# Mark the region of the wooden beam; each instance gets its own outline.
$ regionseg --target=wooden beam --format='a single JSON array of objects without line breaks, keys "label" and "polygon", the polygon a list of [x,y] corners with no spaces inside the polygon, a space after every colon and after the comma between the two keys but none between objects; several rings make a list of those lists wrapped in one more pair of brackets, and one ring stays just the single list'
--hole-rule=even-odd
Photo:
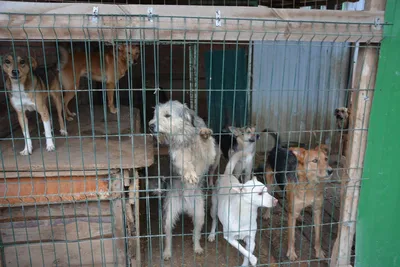
[{"label": "wooden beam", "polygon": [[[349,129],[354,129],[349,137],[350,141],[345,149],[346,153],[346,167],[348,170],[346,177],[342,177],[341,194],[341,209],[339,229],[339,234],[333,246],[330,267],[346,267],[350,266],[351,249],[353,244],[354,238],[359,198],[360,185],[361,181],[368,134],[364,129],[368,129],[370,114],[374,92],[369,90],[375,88],[375,84],[379,53],[378,47],[360,47],[355,72],[355,78],[353,88],[359,89],[352,93],[351,100],[351,107],[352,111],[349,123]],[[385,10],[386,0],[366,0],[366,10]]]},{"label": "wooden beam", "polygon": [[[288,9],[275,9],[261,6],[255,7],[186,6],[172,5],[98,5],[100,17],[95,18],[91,16],[93,4],[75,4],[0,2],[0,10],[4,13],[0,14],[0,39],[29,40],[100,40],[110,41],[130,39],[135,41],[148,40],[224,40],[228,41],[263,40],[321,41],[352,42],[380,42],[382,38],[382,29],[376,29],[373,24],[376,18],[384,22],[384,11],[343,11]],[[215,26],[215,10],[221,10],[222,24],[219,28]],[[152,22],[147,17],[147,7],[153,7],[154,13]]]}]

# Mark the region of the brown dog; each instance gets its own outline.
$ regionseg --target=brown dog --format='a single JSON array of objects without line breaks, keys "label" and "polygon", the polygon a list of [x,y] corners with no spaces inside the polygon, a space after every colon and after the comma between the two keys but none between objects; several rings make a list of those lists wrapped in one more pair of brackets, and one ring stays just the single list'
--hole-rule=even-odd
[{"label": "brown dog", "polygon": [[[132,45],[124,45],[119,45],[117,50],[113,49],[106,50],[102,56],[99,52],[94,52],[90,54],[90,61],[86,62],[87,55],[83,52],[75,52],[73,56],[69,54],[68,62],[61,72],[62,76],[62,82],[64,93],[64,105],[68,120],[71,121],[76,114],[71,112],[68,107],[69,101],[75,96],[75,92],[79,87],[80,78],[83,76],[87,76],[98,82],[104,81],[106,83],[108,104],[109,109],[111,113],[115,114],[117,111],[114,104],[114,97],[115,83],[125,76],[130,64],[136,64],[139,57],[139,47]],[[60,47],[61,54],[68,53],[65,48]],[[117,59],[114,61],[114,55],[117,55]]]},{"label": "brown dog", "polygon": [[[55,103],[58,115],[61,135],[68,135],[64,127],[62,114],[61,91],[60,85],[58,77],[58,72],[56,67],[48,67],[46,70],[49,78],[50,92],[48,90],[43,80],[38,73],[36,59],[24,57],[17,55],[15,58],[11,55],[6,55],[3,59],[2,67],[6,75],[6,87],[9,92],[11,104],[17,113],[19,123],[25,138],[25,149],[19,153],[22,155],[32,154],[32,143],[29,130],[27,118],[25,112],[28,111],[37,111],[40,115],[44,125],[46,141],[46,147],[47,151],[53,151],[55,148],[52,138],[51,124],[47,104],[47,99],[49,92]],[[62,68],[66,63],[67,58],[61,57],[60,64]]]},{"label": "brown dog", "polygon": [[344,156],[346,156],[346,152],[348,140],[348,133],[349,121],[350,115],[351,113],[349,109],[345,107],[342,107],[335,109],[334,115],[336,119],[336,123],[337,129],[339,129],[340,130],[338,138],[338,143],[341,144],[340,151]]},{"label": "brown dog", "polygon": [[[288,246],[287,257],[293,261],[297,258],[295,251],[295,230],[296,220],[299,216],[301,211],[305,208],[312,205],[313,207],[313,213],[315,232],[315,250],[317,258],[325,258],[325,255],[321,248],[320,239],[324,193],[324,184],[320,182],[327,179],[332,175],[333,171],[328,163],[328,159],[324,151],[323,147],[317,147],[314,149],[308,150],[301,148],[289,148],[296,156],[298,160],[297,171],[298,183],[286,183],[285,188],[288,206]],[[275,184],[271,166],[267,166],[267,173],[266,178],[269,185]],[[268,211],[266,211],[265,217],[268,218]]]}]

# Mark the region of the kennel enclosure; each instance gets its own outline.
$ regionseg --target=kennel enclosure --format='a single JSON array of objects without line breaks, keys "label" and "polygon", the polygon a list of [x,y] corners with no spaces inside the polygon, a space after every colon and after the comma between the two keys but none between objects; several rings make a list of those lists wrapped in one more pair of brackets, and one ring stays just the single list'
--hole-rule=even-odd
[{"label": "kennel enclosure", "polygon": [[[223,126],[221,108],[212,111],[213,101],[223,103],[232,90],[229,109],[233,110],[237,103],[242,103],[244,109],[254,112],[255,80],[250,76],[255,74],[254,43],[268,41],[279,47],[302,43],[319,46],[346,43],[359,44],[357,63],[348,82],[348,95],[352,110],[350,124],[352,132],[346,154],[346,173],[342,179],[342,212],[338,223],[340,235],[335,246],[331,245],[332,258],[330,265],[335,266],[338,257],[338,266],[349,264],[355,227],[359,185],[362,175],[369,117],[374,91],[379,48],[376,44],[382,42],[384,30],[395,27],[384,18],[384,5],[378,0],[366,2],[365,12],[344,11],[289,9],[273,9],[261,6],[251,7],[140,5],[68,4],[5,2],[0,4],[0,37],[3,43],[12,47],[16,41],[28,46],[36,42],[42,50],[49,41],[56,43],[78,41],[105,43],[137,43],[141,49],[141,74],[142,86],[137,91],[142,95],[141,112],[132,106],[133,102],[129,100],[129,107],[121,105],[119,115],[114,117],[98,106],[93,106],[89,96],[89,106],[78,111],[79,120],[68,124],[69,138],[56,137],[57,156],[39,151],[40,145],[38,140],[35,153],[28,159],[17,155],[16,146],[21,146],[22,140],[19,128],[7,125],[12,134],[1,139],[1,152],[3,168],[2,198],[2,258],[5,266],[76,265],[90,264],[147,266],[143,260],[150,257],[154,240],[162,235],[139,229],[140,220],[151,225],[152,216],[160,216],[160,211],[150,211],[148,204],[152,196],[146,180],[150,175],[148,168],[159,154],[160,146],[154,144],[146,129],[149,117],[145,91],[151,91],[158,102],[158,85],[163,82],[159,76],[162,46],[181,45],[185,75],[191,82],[179,89],[178,98],[186,100],[191,108],[206,115],[214,131]],[[209,63],[199,64],[203,44],[222,50],[219,68],[224,69],[226,46],[234,48],[233,61],[227,65],[246,65],[247,76],[240,81],[234,77],[234,84],[224,86],[224,79],[204,75],[210,82],[203,85],[197,81],[202,67],[212,73],[212,57],[218,57],[212,50],[207,56]],[[268,121],[259,114],[241,114],[235,109],[232,120],[242,125],[251,117],[251,122]],[[149,54],[154,54],[152,65],[154,69],[152,87],[146,85],[146,60]],[[384,38],[399,40],[393,30],[390,36]],[[244,58],[240,59],[238,47],[243,47]],[[132,88],[128,81],[127,88],[120,87],[121,93]],[[171,96],[177,91],[174,84],[169,91]],[[140,205],[146,206],[146,213],[139,212]],[[12,111],[10,106],[5,112],[10,119]],[[21,257],[29,255],[27,262],[21,263]],[[312,129],[297,129],[297,131],[310,133]],[[147,257],[141,257],[143,249],[147,249]],[[93,14],[93,6],[98,7],[98,14]],[[31,233],[29,229],[37,229],[38,233]],[[49,231],[47,239],[42,229]],[[164,265],[157,259],[154,264]],[[141,169],[141,179],[136,169]],[[387,4],[398,9],[394,3]],[[312,260],[303,258],[304,263]],[[240,72],[234,68],[234,75]],[[172,52],[168,55],[172,62]],[[285,47],[282,52],[288,55]],[[357,243],[357,251],[361,249]]]}]

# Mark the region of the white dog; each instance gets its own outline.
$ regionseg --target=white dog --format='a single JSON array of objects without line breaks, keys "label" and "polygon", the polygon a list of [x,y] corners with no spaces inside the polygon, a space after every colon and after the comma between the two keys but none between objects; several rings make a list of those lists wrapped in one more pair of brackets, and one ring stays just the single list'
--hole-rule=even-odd
[{"label": "white dog", "polygon": [[203,177],[208,171],[211,165],[215,164],[216,156],[216,147],[214,138],[211,135],[211,130],[206,128],[204,121],[185,105],[177,101],[170,101],[156,106],[154,118],[149,123],[149,128],[154,134],[159,133],[166,139],[166,142],[169,146],[169,154],[172,162],[173,174],[178,176],[178,178],[172,178],[166,182],[168,188],[164,204],[164,229],[166,236],[164,252],[163,256],[165,260],[171,258],[172,230],[177,219],[182,212],[186,212],[192,217],[194,225],[193,237],[194,249],[196,253],[200,254],[204,251],[200,245],[200,235],[204,222],[205,213],[204,208],[204,197],[201,188]]},{"label": "white dog", "polygon": [[[269,194],[265,185],[258,181],[256,177],[246,183],[242,184],[232,173],[238,161],[244,157],[250,161],[253,154],[237,152],[231,158],[227,166],[224,174],[219,178],[216,191],[213,191],[211,212],[212,222],[211,232],[208,239],[212,243],[215,239],[215,233],[217,222],[217,213],[219,219],[223,226],[223,231],[224,237],[230,244],[236,248],[243,254],[244,258],[242,266],[248,266],[249,262],[254,266],[257,262],[257,258],[253,254],[255,246],[255,237],[257,229],[257,209],[260,207],[274,207],[277,203],[277,199]],[[243,240],[247,243],[245,249],[237,240]]]}]

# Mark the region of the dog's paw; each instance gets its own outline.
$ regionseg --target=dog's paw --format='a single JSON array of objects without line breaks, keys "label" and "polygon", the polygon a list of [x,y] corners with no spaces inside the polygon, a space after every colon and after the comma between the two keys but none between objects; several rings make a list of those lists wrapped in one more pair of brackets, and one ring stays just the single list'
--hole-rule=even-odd
[{"label": "dog's paw", "polygon": [[110,113],[115,114],[118,112],[118,109],[114,107],[109,107]]},{"label": "dog's paw", "polygon": [[264,220],[268,220],[270,217],[272,212],[270,208],[269,210],[268,207],[264,212],[263,218]]},{"label": "dog's paw", "polygon": [[297,259],[297,255],[294,250],[295,249],[289,249],[286,255],[291,261],[295,261]]},{"label": "dog's paw", "polygon": [[32,147],[25,147],[25,149],[20,152],[20,155],[25,156],[32,154]]},{"label": "dog's paw", "polygon": [[51,144],[46,145],[46,149],[49,153],[50,152],[55,150],[55,146],[52,142]]},{"label": "dog's paw", "polygon": [[325,254],[321,248],[317,249],[315,249],[316,253],[316,257],[320,259],[324,259],[326,258]]},{"label": "dog's paw", "polygon": [[184,177],[183,177],[185,181],[191,184],[197,184],[199,181],[199,179],[197,175],[194,171],[189,171],[185,173]]},{"label": "dog's paw", "polygon": [[257,257],[253,256],[255,255],[250,255],[249,259],[250,263],[252,266],[256,266],[258,260]]},{"label": "dog's paw", "polygon": [[165,260],[169,260],[171,257],[171,251],[169,250],[164,250],[163,255],[163,259]]},{"label": "dog's paw", "polygon": [[200,129],[200,135],[202,139],[207,140],[213,133],[211,129],[207,128],[204,128]]},{"label": "dog's paw", "polygon": [[199,247],[196,247],[194,248],[194,252],[199,255],[203,254],[204,251],[202,247],[200,245]]},{"label": "dog's paw", "polygon": [[75,119],[71,116],[67,116],[66,119],[68,121],[72,121]]},{"label": "dog's paw", "polygon": [[60,135],[65,136],[69,135],[67,134],[69,133],[65,130],[60,130]]},{"label": "dog's paw", "polygon": [[208,241],[210,242],[214,242],[215,240],[215,234],[210,234],[208,237]]}]

